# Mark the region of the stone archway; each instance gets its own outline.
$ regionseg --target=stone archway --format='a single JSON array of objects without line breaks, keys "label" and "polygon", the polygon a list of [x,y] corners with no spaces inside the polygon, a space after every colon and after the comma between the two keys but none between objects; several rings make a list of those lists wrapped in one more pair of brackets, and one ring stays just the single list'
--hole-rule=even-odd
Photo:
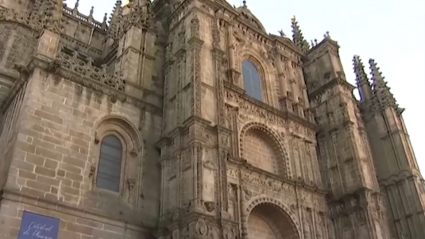
[{"label": "stone archway", "polygon": [[298,234],[292,225],[291,220],[281,209],[277,210],[277,207],[272,204],[260,204],[253,209],[248,217],[247,225],[248,233],[248,239],[299,239]]},{"label": "stone archway", "polygon": [[251,199],[244,211],[243,230],[244,238],[249,239],[301,239],[299,225],[296,221],[296,217],[292,211],[280,202],[274,199],[266,197],[257,198]]},{"label": "stone archway", "polygon": [[261,169],[287,178],[289,174],[289,167],[288,163],[289,161],[283,146],[284,145],[279,136],[276,135],[273,131],[263,124],[255,122],[251,122],[243,126],[241,130],[239,139],[240,149],[240,157],[245,159],[253,166]]}]

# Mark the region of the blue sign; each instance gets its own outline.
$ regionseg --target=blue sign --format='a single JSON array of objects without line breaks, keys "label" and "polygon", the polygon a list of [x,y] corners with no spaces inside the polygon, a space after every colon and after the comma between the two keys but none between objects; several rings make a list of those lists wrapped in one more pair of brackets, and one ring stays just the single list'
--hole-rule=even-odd
[{"label": "blue sign", "polygon": [[59,231],[60,220],[56,218],[46,216],[24,211],[23,213],[20,230],[19,234],[18,239],[56,239]]}]

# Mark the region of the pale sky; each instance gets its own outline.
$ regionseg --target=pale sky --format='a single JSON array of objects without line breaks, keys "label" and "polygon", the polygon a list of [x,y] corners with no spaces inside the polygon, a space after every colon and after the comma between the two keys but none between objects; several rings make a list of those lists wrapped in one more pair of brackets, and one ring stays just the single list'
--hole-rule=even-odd
[{"label": "pale sky", "polygon": [[[366,72],[370,72],[368,68],[369,57],[375,59],[379,66],[400,106],[405,108],[404,117],[421,171],[425,174],[425,141],[421,136],[425,136],[425,128],[422,124],[425,116],[424,109],[425,75],[425,0],[360,0],[352,1],[330,0],[298,0],[294,1],[272,0],[247,0],[247,6],[262,23],[269,33],[278,34],[278,30],[283,29],[286,35],[291,36],[291,17],[295,15],[308,42],[316,38],[320,41],[326,31],[330,31],[330,36],[339,43],[341,58],[348,81],[353,84],[355,76],[352,69],[352,58],[355,54],[360,55],[366,67]],[[83,13],[88,14],[91,6],[95,6],[95,18],[102,21],[104,13],[110,13],[116,0],[81,0],[79,9]],[[242,0],[229,0],[230,5],[241,6]],[[73,7],[76,0],[67,0],[68,6]]]}]

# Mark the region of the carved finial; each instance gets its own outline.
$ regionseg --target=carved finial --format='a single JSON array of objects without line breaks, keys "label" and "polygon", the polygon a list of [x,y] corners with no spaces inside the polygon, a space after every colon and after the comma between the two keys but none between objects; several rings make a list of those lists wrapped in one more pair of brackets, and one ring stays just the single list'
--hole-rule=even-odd
[{"label": "carved finial", "polygon": [[243,6],[246,7],[247,7],[246,2],[246,0],[243,1]]},{"label": "carved finial", "polygon": [[324,33],[324,38],[330,38],[330,36],[329,31],[326,31],[325,35]]},{"label": "carved finial", "polygon": [[118,37],[121,23],[122,15],[122,2],[121,0],[117,0],[114,7],[110,18],[109,25],[109,29],[108,34],[110,38],[115,39]]},{"label": "carved finial", "polygon": [[107,13],[105,13],[104,16],[101,26],[103,30],[106,30],[107,28]]},{"label": "carved finial", "polygon": [[367,75],[364,69],[364,66],[359,56],[358,55],[354,55],[353,60],[353,66],[354,72],[356,75],[356,80],[359,86],[364,84],[368,84],[370,85]]},{"label": "carved finial", "polygon": [[89,16],[93,17],[94,11],[94,6],[92,6],[90,11],[90,15]]},{"label": "carved finial", "polygon": [[383,110],[389,107],[394,107],[397,111],[401,110],[398,106],[398,105],[385,80],[385,77],[383,77],[381,72],[374,59],[370,59],[369,61],[372,79],[372,83],[374,102],[381,110]]},{"label": "carved finial", "polygon": [[315,45],[319,44],[318,43],[317,39],[314,39],[314,40]]},{"label": "carved finial", "polygon": [[310,46],[308,42],[305,39],[299,26],[295,16],[293,16],[292,20],[291,18],[293,37],[293,41],[295,45],[305,53],[309,51],[310,50]]},{"label": "carved finial", "polygon": [[74,9],[73,10],[73,14],[74,16],[78,14],[79,0],[77,0],[75,3]]},{"label": "carved finial", "polygon": [[280,36],[285,37],[286,36],[284,32],[282,31],[284,30],[280,30],[278,31],[280,35]]}]

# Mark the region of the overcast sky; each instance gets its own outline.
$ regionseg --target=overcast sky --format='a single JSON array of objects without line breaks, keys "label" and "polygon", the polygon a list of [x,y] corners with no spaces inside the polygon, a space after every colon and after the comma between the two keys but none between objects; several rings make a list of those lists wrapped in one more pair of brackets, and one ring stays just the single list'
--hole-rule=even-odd
[{"label": "overcast sky", "polygon": [[[425,0],[360,0],[352,1],[330,0],[300,0],[294,1],[272,0],[247,0],[247,6],[263,24],[269,33],[278,34],[278,30],[283,29],[287,36],[291,36],[291,16],[296,16],[305,37],[310,41],[316,38],[320,41],[326,31],[330,32],[331,37],[340,43],[340,55],[348,81],[354,84],[354,74],[352,68],[352,58],[354,54],[360,55],[369,73],[368,62],[369,58],[374,58],[378,64],[400,106],[406,108],[404,117],[421,171],[425,173],[425,116],[425,102],[424,98],[425,86]],[[95,6],[95,17],[101,21],[105,12],[110,13],[116,0],[80,0],[80,12],[88,14],[91,6]],[[242,5],[242,0],[228,0],[230,4],[237,6]],[[68,6],[74,7],[75,0],[67,0]]]}]

